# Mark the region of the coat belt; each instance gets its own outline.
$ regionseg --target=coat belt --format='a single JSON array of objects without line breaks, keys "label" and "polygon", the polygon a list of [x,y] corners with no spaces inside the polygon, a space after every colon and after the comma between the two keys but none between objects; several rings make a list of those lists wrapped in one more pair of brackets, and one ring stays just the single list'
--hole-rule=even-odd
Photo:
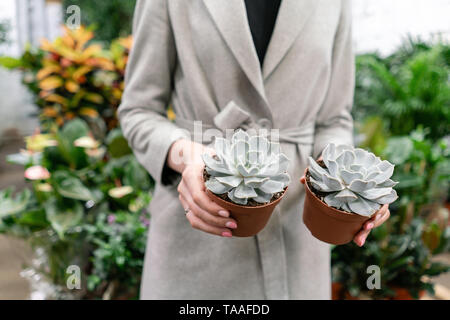
[{"label": "coat belt", "polygon": [[[204,124],[200,121],[190,120],[176,117],[176,121],[177,125],[184,129],[188,130],[193,137],[194,141],[204,143],[210,143],[215,135],[222,134],[228,130],[234,130],[241,128],[247,131],[251,134],[251,129],[256,130],[258,134],[265,134],[270,135],[269,139],[285,143],[295,144],[300,153],[301,158],[303,155],[301,145],[312,145],[314,141],[315,123],[310,123],[296,127],[287,128],[283,128],[276,130],[270,130],[272,125],[270,120],[263,118],[256,120],[252,119],[250,114],[232,101],[230,101],[225,108],[214,117],[213,121],[214,125]],[[268,299],[289,299],[289,292],[287,280],[287,273],[286,256],[282,224],[279,208],[277,207],[268,225],[255,237],[256,239],[260,257],[266,297]],[[219,132],[212,130],[210,134],[206,134],[206,129],[215,129],[221,131]]]},{"label": "coat belt", "polygon": [[312,145],[314,141],[314,136],[315,126],[314,122],[295,127],[286,128],[282,128],[272,131],[270,119],[262,118],[255,121],[248,112],[239,106],[234,101],[230,101],[225,108],[214,117],[213,121],[214,125],[202,123],[199,121],[184,119],[177,116],[175,120],[176,124],[180,127],[187,130],[194,135],[194,140],[196,139],[195,134],[202,134],[202,142],[206,143],[210,143],[214,134],[208,135],[203,135],[203,131],[210,129],[217,129],[224,133],[227,130],[235,130],[240,128],[247,131],[255,130],[260,134],[269,136],[273,140],[277,140],[282,143],[288,143],[302,145]]}]

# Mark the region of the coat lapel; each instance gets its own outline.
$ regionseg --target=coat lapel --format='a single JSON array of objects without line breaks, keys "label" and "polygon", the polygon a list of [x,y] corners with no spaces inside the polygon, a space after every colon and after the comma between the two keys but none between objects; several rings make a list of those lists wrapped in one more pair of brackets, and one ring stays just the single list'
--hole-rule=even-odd
[{"label": "coat lapel", "polygon": [[203,0],[219,31],[241,67],[252,84],[256,89],[264,100],[267,101],[265,94],[261,69],[248,22],[244,0]]},{"label": "coat lapel", "polygon": [[263,65],[263,76],[264,80],[267,79],[281,61],[294,42],[297,37],[316,7],[318,0],[282,0],[274,29],[266,54]]}]

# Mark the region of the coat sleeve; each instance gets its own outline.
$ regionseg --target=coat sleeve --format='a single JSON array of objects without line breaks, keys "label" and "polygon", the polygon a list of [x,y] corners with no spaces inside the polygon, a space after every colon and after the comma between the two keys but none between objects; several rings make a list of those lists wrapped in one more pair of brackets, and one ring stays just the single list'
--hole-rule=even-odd
[{"label": "coat sleeve", "polygon": [[125,76],[125,88],[121,104],[118,110],[118,116],[123,133],[138,160],[151,175],[157,183],[170,184],[177,178],[177,174],[166,166],[166,159],[168,151],[173,142],[182,138],[189,138],[186,132],[179,128],[167,118],[167,108],[170,102],[173,82],[173,75],[176,64],[176,50],[167,9],[167,0],[138,0],[135,11],[133,25],[133,47],[130,54]]},{"label": "coat sleeve", "polygon": [[354,65],[354,56],[352,48],[351,21],[351,6],[349,0],[343,0],[342,3],[341,15],[335,38],[332,59],[332,68],[330,81],[326,97],[317,117],[313,153],[314,157],[318,158],[327,144],[332,142],[338,144],[353,144],[353,120],[350,112],[353,104],[355,68]]}]

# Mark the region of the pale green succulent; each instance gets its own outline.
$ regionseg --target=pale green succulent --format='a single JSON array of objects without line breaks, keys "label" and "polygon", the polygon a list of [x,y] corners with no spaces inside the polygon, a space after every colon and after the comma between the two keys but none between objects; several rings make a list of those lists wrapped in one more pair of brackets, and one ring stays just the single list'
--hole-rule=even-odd
[{"label": "pale green succulent", "polygon": [[323,160],[326,168],[321,167],[315,160],[309,157],[309,163],[310,183],[317,190],[328,194],[323,199],[326,204],[332,207],[365,216],[370,216],[378,210],[382,205],[391,203],[398,198],[396,192],[393,188],[397,183],[390,179],[394,170],[394,165],[387,161],[375,156],[374,154],[359,148],[355,148],[345,145],[336,145],[331,143],[324,150],[322,154]]},{"label": "pale green succulent", "polygon": [[206,172],[210,175],[209,179],[205,182],[206,187],[215,194],[222,194],[227,193],[230,200],[237,204],[246,205],[250,198],[261,204],[270,202],[274,194],[283,191],[288,184],[290,180],[287,170],[289,160],[285,155],[280,152],[280,147],[279,143],[271,142],[263,136],[249,136],[244,130],[238,130],[233,135],[230,141],[217,137],[215,140],[215,157],[204,153],[203,158],[205,164]]}]

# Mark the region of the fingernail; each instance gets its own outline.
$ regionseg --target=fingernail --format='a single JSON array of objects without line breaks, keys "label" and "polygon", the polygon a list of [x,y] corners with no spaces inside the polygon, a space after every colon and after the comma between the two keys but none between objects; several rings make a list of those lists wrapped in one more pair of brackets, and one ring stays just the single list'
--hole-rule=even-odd
[{"label": "fingernail", "polygon": [[369,230],[373,228],[374,226],[374,224],[373,223],[369,223],[367,226],[367,230],[368,228]]},{"label": "fingernail", "polygon": [[362,240],[360,244],[361,248],[364,244],[365,242],[365,240]]},{"label": "fingernail", "polygon": [[219,215],[223,217],[229,217],[229,212],[224,210],[222,210],[218,212]]},{"label": "fingernail", "polygon": [[222,232],[221,236],[222,235],[224,237],[232,237],[232,236],[231,232]]},{"label": "fingernail", "polygon": [[226,223],[226,227],[233,229],[236,229],[237,228],[237,224],[231,221],[229,221]]}]

